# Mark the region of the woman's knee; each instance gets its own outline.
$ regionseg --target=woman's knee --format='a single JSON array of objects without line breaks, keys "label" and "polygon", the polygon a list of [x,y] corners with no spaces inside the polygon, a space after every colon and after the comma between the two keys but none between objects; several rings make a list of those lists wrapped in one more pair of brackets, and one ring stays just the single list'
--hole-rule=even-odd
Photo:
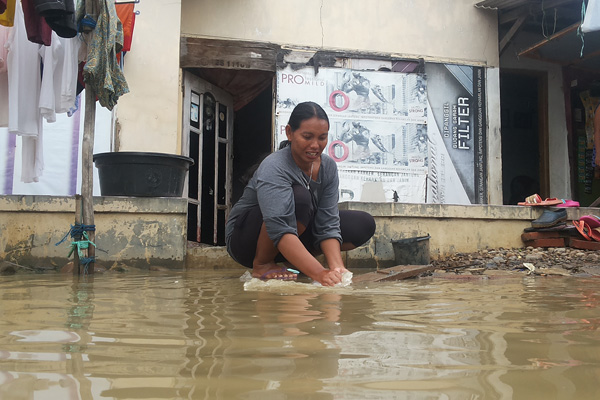
[{"label": "woman's knee", "polygon": [[373,216],[366,212],[354,210],[340,210],[340,224],[343,241],[346,243],[351,243],[356,247],[358,247],[369,241],[374,234],[376,228],[376,224]]}]

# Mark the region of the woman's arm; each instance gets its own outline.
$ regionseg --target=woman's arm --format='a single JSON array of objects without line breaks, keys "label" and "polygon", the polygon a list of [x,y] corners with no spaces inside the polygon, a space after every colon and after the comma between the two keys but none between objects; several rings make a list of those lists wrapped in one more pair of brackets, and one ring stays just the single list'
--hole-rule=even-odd
[{"label": "woman's arm", "polygon": [[[283,235],[278,244],[278,249],[283,256],[292,264],[309,277],[325,286],[332,286],[342,281],[341,277],[342,271],[338,268],[325,269],[313,255],[307,250],[298,237],[294,234],[287,233]],[[341,254],[339,251],[339,242],[335,239],[330,239],[337,243],[339,256],[339,262],[341,262]],[[335,254],[329,248],[330,254]],[[326,253],[327,261],[329,262],[329,258]],[[325,253],[325,250],[322,246],[322,249]],[[340,264],[343,269],[343,263]]]},{"label": "woman's arm", "polygon": [[338,240],[333,238],[323,240],[320,244],[321,249],[326,258],[328,266],[330,270],[339,271],[341,274],[347,270],[344,265],[341,254],[341,249],[340,244]]}]

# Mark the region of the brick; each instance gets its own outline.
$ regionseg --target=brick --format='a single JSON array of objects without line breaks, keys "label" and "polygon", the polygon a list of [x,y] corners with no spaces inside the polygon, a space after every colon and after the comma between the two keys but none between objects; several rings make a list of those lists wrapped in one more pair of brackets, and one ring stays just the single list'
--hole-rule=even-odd
[{"label": "brick", "polygon": [[558,231],[547,231],[543,232],[524,232],[521,236],[522,241],[528,241],[540,239],[544,239],[561,238],[562,234]]},{"label": "brick", "polygon": [[550,247],[565,247],[565,239],[563,238],[549,238],[545,239],[536,239],[532,240],[524,241],[525,246],[537,247],[541,247],[545,248]]},{"label": "brick", "polygon": [[584,239],[580,239],[570,238],[568,242],[570,242],[567,244],[571,247],[584,250],[600,250],[600,242],[594,241],[589,241]]}]

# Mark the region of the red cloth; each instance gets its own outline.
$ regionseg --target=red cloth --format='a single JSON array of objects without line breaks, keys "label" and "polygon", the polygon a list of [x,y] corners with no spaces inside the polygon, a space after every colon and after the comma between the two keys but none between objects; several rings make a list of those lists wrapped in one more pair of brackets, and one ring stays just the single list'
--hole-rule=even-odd
[{"label": "red cloth", "polygon": [[26,32],[29,41],[47,46],[51,45],[51,38],[52,30],[45,20],[45,18],[36,13],[33,0],[21,0],[24,15]]},{"label": "red cloth", "polygon": [[134,4],[115,4],[117,14],[123,26],[123,32],[124,36],[122,52],[130,51],[132,40],[134,26],[135,20]]}]

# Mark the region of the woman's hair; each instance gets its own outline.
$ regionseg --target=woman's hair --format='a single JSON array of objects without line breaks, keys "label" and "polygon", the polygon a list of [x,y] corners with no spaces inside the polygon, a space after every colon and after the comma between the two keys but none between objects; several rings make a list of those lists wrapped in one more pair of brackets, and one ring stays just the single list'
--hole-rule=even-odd
[{"label": "woman's hair", "polygon": [[[297,130],[303,121],[316,117],[325,121],[329,124],[328,116],[321,106],[313,102],[309,101],[300,103],[295,107],[290,116],[288,123],[293,131]],[[260,164],[270,153],[264,153],[259,157],[257,162],[247,170],[247,172],[241,176],[240,180],[245,186],[249,181],[255,172]],[[290,145],[290,140],[282,140],[279,145],[278,150],[280,150]]]},{"label": "woman's hair", "polygon": [[316,117],[319,119],[324,120],[329,124],[329,119],[326,113],[321,106],[316,103],[311,101],[310,101],[300,103],[295,107],[290,116],[288,123],[293,131],[297,130],[300,126],[303,121]]}]

